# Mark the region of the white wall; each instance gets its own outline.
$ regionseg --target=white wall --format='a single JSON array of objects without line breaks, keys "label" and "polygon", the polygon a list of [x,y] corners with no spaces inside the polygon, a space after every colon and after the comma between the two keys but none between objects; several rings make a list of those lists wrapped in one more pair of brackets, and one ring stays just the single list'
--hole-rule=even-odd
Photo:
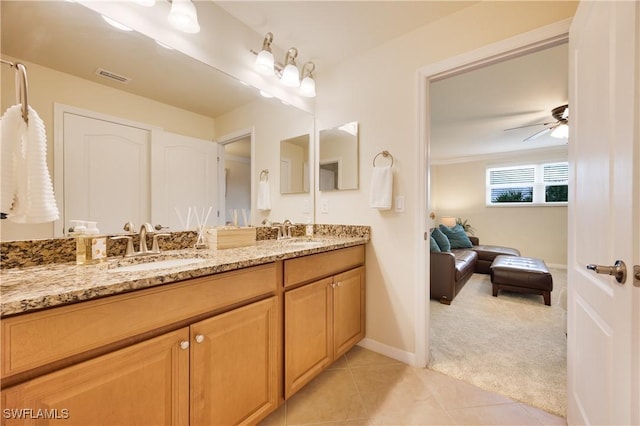
[{"label": "white wall", "polygon": [[[418,115],[417,70],[425,66],[572,16],[577,6],[576,2],[481,2],[447,18],[425,26],[351,59],[326,72],[318,74],[316,114],[320,129],[352,121],[360,123],[360,190],[317,194],[316,219],[319,223],[366,224],[372,226],[372,239],[367,249],[367,344],[408,362],[415,362],[416,288],[426,284],[418,282],[417,249],[422,243],[423,224],[417,223],[419,208],[415,199],[420,179],[418,175]],[[383,212],[367,208],[372,159],[379,152],[386,149],[394,156],[394,195],[405,195],[405,213]],[[324,199],[329,203],[329,214],[319,212]]]},{"label": "white wall", "polygon": [[487,207],[485,201],[486,168],[514,165],[534,164],[545,162],[567,161],[567,149],[558,150],[549,150],[501,156],[489,159],[451,164],[432,165],[431,171],[434,182],[432,189],[432,209],[436,214],[436,224],[441,223],[442,216],[451,216],[469,220],[470,224],[476,229],[475,236],[479,237],[481,243],[518,248],[523,256],[541,258],[548,264],[559,265],[567,265],[567,206],[551,206],[519,207],[511,206]]}]

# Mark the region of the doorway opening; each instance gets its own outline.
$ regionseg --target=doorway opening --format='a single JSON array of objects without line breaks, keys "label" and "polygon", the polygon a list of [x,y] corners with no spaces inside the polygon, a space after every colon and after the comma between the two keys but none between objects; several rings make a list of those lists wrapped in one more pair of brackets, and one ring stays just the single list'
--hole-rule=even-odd
[{"label": "doorway opening", "polygon": [[[221,182],[219,190],[219,200],[220,210],[218,214],[218,225],[236,225],[247,226],[251,225],[253,216],[251,211],[252,201],[252,138],[252,131],[244,131],[237,134],[226,137],[219,141],[219,181]],[[249,223],[240,222],[246,217]]]},{"label": "doorway opening", "polygon": [[[448,206],[446,211],[440,211],[435,195],[435,187],[438,183],[436,165],[433,154],[438,152],[436,145],[436,121],[434,115],[436,105],[432,104],[433,85],[441,81],[512,59],[521,57],[567,43],[569,22],[566,21],[471,52],[419,70],[420,114],[419,133],[420,137],[419,152],[420,163],[419,172],[422,177],[419,198],[423,207],[418,218],[425,228],[425,243],[429,243],[429,230],[438,225],[438,216],[461,216],[460,211]],[[432,349],[431,345],[433,340],[430,335],[432,323],[430,301],[430,260],[428,244],[423,244],[420,269],[418,275],[424,285],[419,288],[418,303],[418,313],[425,321],[416,327],[418,347],[418,359],[425,367],[430,360]],[[444,160],[440,164],[454,164],[460,168],[464,158],[471,152],[467,149],[464,154],[455,154]],[[463,102],[453,107],[462,114],[467,104]],[[480,238],[487,244],[492,244],[491,235],[485,235]],[[487,152],[482,154],[486,160],[496,155]],[[484,186],[484,175],[474,178],[480,181],[480,185]],[[480,115],[475,118],[479,121],[487,118]],[[476,227],[483,222],[480,219],[478,223],[470,222]],[[455,308],[455,302],[446,309]],[[482,197],[484,200],[484,188],[481,188]],[[430,219],[430,213],[435,216]],[[507,156],[506,152],[500,155]]]}]

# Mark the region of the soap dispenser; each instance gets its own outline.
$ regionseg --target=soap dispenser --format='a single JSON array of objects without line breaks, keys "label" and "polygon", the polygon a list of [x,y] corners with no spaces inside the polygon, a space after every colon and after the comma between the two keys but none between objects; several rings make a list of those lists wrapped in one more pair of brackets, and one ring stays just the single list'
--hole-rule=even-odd
[{"label": "soap dispenser", "polygon": [[106,235],[99,235],[99,230],[96,222],[84,221],[70,221],[78,224],[73,227],[76,240],[76,264],[92,264],[105,261],[107,258]]}]

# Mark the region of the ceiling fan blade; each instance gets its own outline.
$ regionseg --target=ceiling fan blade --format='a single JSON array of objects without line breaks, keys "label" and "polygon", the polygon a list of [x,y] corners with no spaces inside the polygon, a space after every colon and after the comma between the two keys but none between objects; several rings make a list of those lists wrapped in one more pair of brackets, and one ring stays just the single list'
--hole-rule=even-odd
[{"label": "ceiling fan blade", "polygon": [[537,132],[523,140],[523,142],[526,142],[534,140],[552,131],[558,125],[549,127]]},{"label": "ceiling fan blade", "polygon": [[554,124],[557,122],[547,122],[543,123],[539,123],[521,126],[510,128],[504,129],[504,131],[508,131],[513,130],[530,127],[544,125],[546,125],[544,126]]}]

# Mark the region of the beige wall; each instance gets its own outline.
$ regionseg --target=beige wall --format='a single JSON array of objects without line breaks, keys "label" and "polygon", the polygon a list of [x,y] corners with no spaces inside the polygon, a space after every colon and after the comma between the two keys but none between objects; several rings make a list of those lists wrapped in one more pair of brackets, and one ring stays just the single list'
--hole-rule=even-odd
[{"label": "beige wall", "polygon": [[[288,194],[280,194],[280,141],[305,134],[313,135],[314,129],[313,115],[290,106],[286,106],[276,99],[262,99],[243,106],[231,112],[216,118],[215,124],[217,140],[241,131],[253,129],[254,134],[253,169],[252,213],[253,223],[257,225],[264,220],[279,222],[288,219],[295,223],[305,223],[307,218],[313,214],[313,197],[312,193]],[[269,170],[269,178],[272,210],[268,211],[258,211],[255,207],[257,203],[257,184],[260,174],[263,169]],[[309,212],[305,213],[305,206],[309,206]],[[313,147],[313,136],[309,145]]]},{"label": "beige wall", "polygon": [[476,229],[475,235],[480,238],[481,244],[502,245],[519,249],[524,256],[544,259],[547,264],[566,265],[567,259],[567,206],[545,206],[517,207],[511,206],[487,207],[485,201],[486,168],[514,165],[533,164],[545,162],[567,161],[567,151],[563,150],[543,153],[520,154],[470,162],[432,166],[431,171],[434,182],[431,201],[435,211],[437,225],[443,216],[451,216],[469,220],[470,224]]},{"label": "beige wall", "polygon": [[[214,133],[214,119],[171,106],[82,79],[25,61],[9,57],[2,57],[7,60],[22,62],[26,66],[29,86],[28,97],[29,105],[35,109],[44,122],[47,136],[48,165],[52,180],[55,172],[53,159],[54,147],[54,127],[53,117],[54,103],[59,103],[108,115],[148,124],[162,128],[167,131],[212,141]],[[8,221],[0,221],[0,234],[2,240],[41,238],[53,238],[53,223],[33,225],[15,224]],[[3,112],[10,106],[16,103],[14,79],[14,73],[3,66],[1,77],[1,103],[0,107]]]},{"label": "beige wall", "polygon": [[[360,190],[317,194],[316,219],[318,223],[339,223],[366,224],[372,226],[372,239],[367,249],[367,344],[384,350],[391,355],[414,363],[416,350],[415,329],[421,318],[416,318],[416,296],[418,287],[426,284],[418,281],[420,261],[417,257],[425,225],[418,222],[418,213],[421,208],[416,199],[420,178],[418,174],[418,116],[417,69],[572,16],[577,2],[482,2],[444,19],[423,27],[351,59],[326,72],[318,73],[318,95],[316,99],[316,114],[319,128],[330,127],[350,121],[358,121],[360,125]],[[404,195],[406,212],[382,211],[367,208],[372,158],[379,152],[386,149],[394,156],[394,195]],[[324,199],[329,204],[329,214],[319,212]]]}]

